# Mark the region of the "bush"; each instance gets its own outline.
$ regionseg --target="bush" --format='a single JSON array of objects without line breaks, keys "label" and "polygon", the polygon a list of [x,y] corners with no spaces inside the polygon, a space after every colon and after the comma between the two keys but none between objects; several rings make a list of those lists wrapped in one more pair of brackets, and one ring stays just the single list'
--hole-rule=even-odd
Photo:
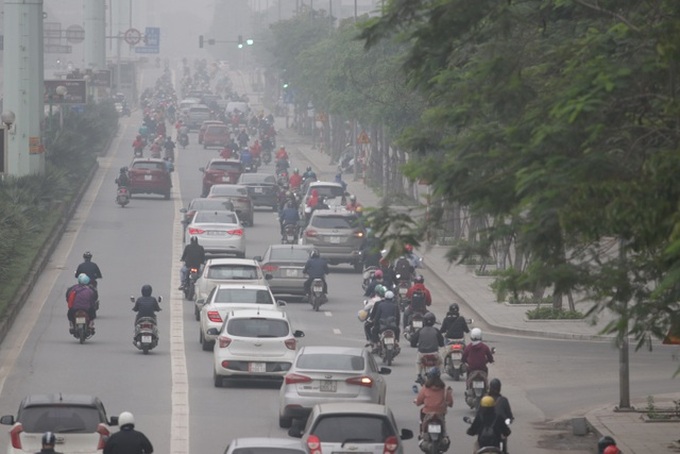
[{"label": "bush", "polygon": [[526,311],[527,318],[530,320],[575,320],[584,318],[584,314],[580,311],[562,310],[551,307],[538,307],[534,309]]}]

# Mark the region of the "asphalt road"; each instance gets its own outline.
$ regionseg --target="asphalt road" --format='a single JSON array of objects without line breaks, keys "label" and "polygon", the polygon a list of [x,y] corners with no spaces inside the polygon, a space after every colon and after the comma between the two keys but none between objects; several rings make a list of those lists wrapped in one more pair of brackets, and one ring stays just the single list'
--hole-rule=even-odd
[{"label": "asphalt road", "polygon": [[[198,323],[194,320],[192,303],[183,301],[177,289],[181,249],[180,209],[201,192],[201,174],[198,170],[218,150],[204,150],[196,144],[196,134],[191,135],[192,144],[185,150],[178,150],[173,199],[167,202],[159,196],[136,196],[124,210],[114,203],[117,169],[131,161],[131,142],[141,119],[139,113],[122,120],[121,130],[108,156],[100,160],[101,167],[74,220],[26,306],[0,350],[0,414],[15,414],[19,401],[27,394],[47,392],[74,392],[99,395],[111,415],[126,410],[134,412],[139,428],[152,439],[157,452],[222,452],[230,439],[241,436],[287,436],[278,426],[278,388],[260,385],[214,388],[212,380],[212,353],[202,351],[198,342]],[[535,426],[546,420],[617,400],[617,353],[609,343],[561,341],[492,335],[485,339],[499,350],[491,375],[501,377],[516,416],[511,445],[514,452],[549,453],[536,447],[537,440],[546,434]],[[355,315],[361,304],[360,276],[348,266],[337,266],[329,277],[329,302],[316,314],[305,303],[290,301],[287,308],[295,328],[305,331],[304,345],[364,345],[363,330]],[[82,346],[68,334],[64,292],[74,281],[73,274],[84,250],[91,250],[105,277],[100,283],[101,305],[95,337]],[[155,294],[164,296],[163,311],[159,315],[160,345],[146,357],[132,345],[133,319],[129,295],[138,295],[142,284],[151,283]],[[656,351],[632,354],[631,379],[636,395],[675,391],[678,385],[670,379],[678,363],[671,360],[671,350],[657,347]],[[387,377],[389,403],[402,427],[416,429],[417,412],[411,388],[415,374],[415,352],[406,346]],[[255,226],[246,228],[248,257],[262,254],[270,242],[278,242],[278,224],[270,209],[255,212]],[[450,452],[470,451],[473,439],[464,435],[463,415],[473,415],[463,402],[463,383],[452,383],[456,402],[446,421],[453,441]],[[442,286],[432,284],[436,312],[440,317],[454,297]],[[413,439],[406,444],[408,453],[419,452]],[[0,443],[8,442],[7,430],[0,431]]]}]

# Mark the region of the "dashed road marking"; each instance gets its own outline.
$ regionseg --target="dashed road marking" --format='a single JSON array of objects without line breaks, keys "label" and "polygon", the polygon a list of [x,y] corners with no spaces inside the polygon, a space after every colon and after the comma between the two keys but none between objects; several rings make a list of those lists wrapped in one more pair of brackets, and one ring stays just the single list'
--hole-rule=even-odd
[{"label": "dashed road marking", "polygon": [[331,311],[324,311],[324,315],[328,317],[332,317],[332,315],[333,315]]},{"label": "dashed road marking", "polygon": [[333,333],[337,335],[341,335],[342,334],[340,329],[334,328],[333,331]]}]

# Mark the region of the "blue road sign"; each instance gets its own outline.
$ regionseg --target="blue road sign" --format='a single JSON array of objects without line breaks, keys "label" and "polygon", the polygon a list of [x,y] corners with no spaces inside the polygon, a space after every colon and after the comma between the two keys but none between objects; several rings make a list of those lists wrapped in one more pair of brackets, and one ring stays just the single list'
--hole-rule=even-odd
[{"label": "blue road sign", "polygon": [[158,47],[141,46],[135,47],[135,52],[139,54],[158,54],[159,52],[159,47]]},{"label": "blue road sign", "polygon": [[145,47],[160,47],[160,28],[156,27],[145,27]]}]

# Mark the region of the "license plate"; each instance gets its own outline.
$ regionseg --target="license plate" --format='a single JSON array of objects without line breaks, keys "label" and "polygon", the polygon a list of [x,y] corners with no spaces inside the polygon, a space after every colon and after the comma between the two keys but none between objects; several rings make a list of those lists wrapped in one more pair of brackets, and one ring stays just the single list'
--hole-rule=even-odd
[{"label": "license plate", "polygon": [[217,235],[219,235],[223,233],[224,232],[216,231],[207,231],[207,234],[212,236]]},{"label": "license plate", "polygon": [[421,321],[413,321],[412,324],[414,328],[422,328],[423,326],[423,322]]},{"label": "license plate", "polygon": [[473,381],[473,388],[478,389],[483,389],[484,387],[484,382],[482,381]]},{"label": "license plate", "polygon": [[337,236],[332,236],[329,238],[329,242],[332,243],[336,244],[340,243],[341,238]]},{"label": "license plate", "polygon": [[144,343],[151,343],[152,341],[152,336],[150,335],[142,335],[141,338],[141,342]]},{"label": "license plate", "polygon": [[259,194],[263,193],[263,188],[257,187],[255,187],[254,190],[255,193],[261,193]]},{"label": "license plate", "polygon": [[402,296],[406,295],[408,291],[408,289],[404,288],[399,288],[399,294]]},{"label": "license plate", "polygon": [[428,427],[428,433],[441,433],[441,425],[437,424],[429,424]]},{"label": "license plate", "polygon": [[225,175],[225,176],[222,177],[222,181],[225,182],[230,182],[230,177]]},{"label": "license plate", "polygon": [[299,275],[298,270],[296,269],[287,269],[286,272],[286,276],[289,277],[298,277]]},{"label": "license plate", "polygon": [[76,324],[85,324],[86,322],[86,318],[84,317],[78,317],[74,320],[76,320]]},{"label": "license plate", "polygon": [[262,373],[266,372],[266,363],[250,363],[249,366],[249,371],[255,373]]},{"label": "license plate", "polygon": [[151,175],[144,175],[144,179],[145,181],[149,181],[152,180],[153,176]]},{"label": "license plate", "polygon": [[323,286],[321,285],[316,285],[313,287],[313,291],[316,293],[321,293],[323,290]]},{"label": "license plate", "polygon": [[394,338],[390,337],[387,337],[383,339],[383,341],[384,343],[389,345],[394,344]]},{"label": "license plate", "polygon": [[337,383],[334,381],[321,380],[320,385],[320,391],[323,392],[336,392],[337,390]]}]

